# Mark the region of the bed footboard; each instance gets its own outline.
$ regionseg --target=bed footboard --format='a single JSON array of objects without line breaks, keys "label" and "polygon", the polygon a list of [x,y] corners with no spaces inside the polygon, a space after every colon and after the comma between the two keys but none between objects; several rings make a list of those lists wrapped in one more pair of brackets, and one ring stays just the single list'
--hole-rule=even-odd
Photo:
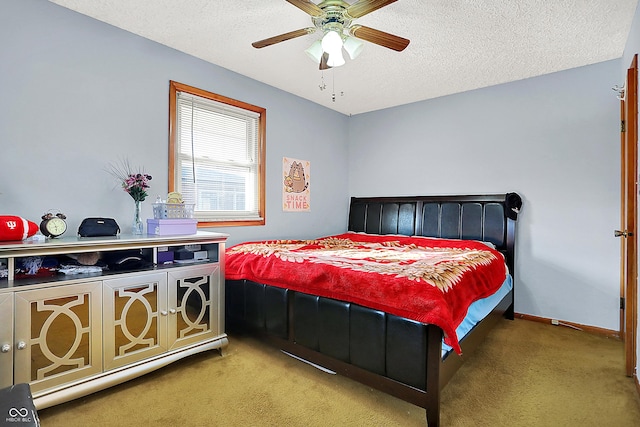
[{"label": "bed footboard", "polygon": [[[226,285],[226,331],[232,334],[252,334],[287,352],[425,409],[429,426],[439,426],[440,392],[465,360],[451,352],[442,359],[442,332],[440,328],[349,303],[243,280],[227,280]],[[510,291],[498,305],[461,343],[466,358],[472,354],[497,322],[511,313],[513,296]]]},{"label": "bed footboard", "polygon": [[436,326],[424,324],[353,304],[247,281],[230,281],[226,281],[226,328],[229,333],[251,333],[292,354],[426,409],[430,425],[438,425],[442,330]]}]

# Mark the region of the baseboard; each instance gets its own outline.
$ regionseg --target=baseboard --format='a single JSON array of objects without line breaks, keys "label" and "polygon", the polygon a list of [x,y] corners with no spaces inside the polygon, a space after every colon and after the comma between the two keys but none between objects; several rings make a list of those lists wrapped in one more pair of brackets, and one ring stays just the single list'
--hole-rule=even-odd
[{"label": "baseboard", "polygon": [[515,313],[513,317],[521,319],[559,326],[567,327],[583,331],[589,333],[615,339],[620,340],[620,333],[617,331],[580,324],[571,322],[548,318],[541,317],[519,313]]}]

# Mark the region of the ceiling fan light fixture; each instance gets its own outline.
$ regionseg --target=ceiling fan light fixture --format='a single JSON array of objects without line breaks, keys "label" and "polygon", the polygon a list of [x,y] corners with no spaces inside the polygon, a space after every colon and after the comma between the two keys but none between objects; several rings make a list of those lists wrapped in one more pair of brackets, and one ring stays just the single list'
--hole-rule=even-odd
[{"label": "ceiling fan light fixture", "polygon": [[323,33],[322,38],[314,43],[304,51],[314,62],[319,64],[319,69],[323,70],[345,64],[342,49],[344,48],[352,60],[358,57],[364,47],[363,40],[399,52],[404,50],[409,45],[410,40],[388,33],[358,24],[354,25],[352,21],[393,3],[398,0],[353,0],[349,2],[342,0],[322,0],[316,3],[310,0],[285,0],[310,16],[313,26],[299,29],[251,43],[254,48],[262,48],[317,32]]},{"label": "ceiling fan light fixture", "polygon": [[321,43],[323,51],[329,55],[329,57],[326,64],[330,67],[336,67],[344,65],[345,61],[342,53],[343,41],[341,35],[337,31],[333,30],[329,30],[323,37]]},{"label": "ceiling fan light fixture", "polygon": [[305,50],[305,52],[316,64],[320,63],[323,52],[322,48],[322,44],[321,40],[316,40],[310,47]]},{"label": "ceiling fan light fixture", "polygon": [[362,51],[364,47],[364,43],[355,37],[351,37],[347,36],[345,40],[343,46],[349,55],[350,59],[355,59]]},{"label": "ceiling fan light fixture", "polygon": [[323,37],[321,43],[323,51],[328,53],[332,55],[341,51],[343,44],[342,38],[339,33],[333,30],[329,30]]},{"label": "ceiling fan light fixture", "polygon": [[330,53],[329,54],[329,58],[326,64],[330,67],[337,67],[341,66],[345,64],[345,60],[340,49],[338,51]]}]

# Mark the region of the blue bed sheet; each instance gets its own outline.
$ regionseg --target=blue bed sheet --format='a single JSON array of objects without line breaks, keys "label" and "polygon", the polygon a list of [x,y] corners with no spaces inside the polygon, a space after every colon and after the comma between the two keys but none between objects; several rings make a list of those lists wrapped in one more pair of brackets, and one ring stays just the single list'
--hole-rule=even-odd
[{"label": "blue bed sheet", "polygon": [[[459,341],[480,321],[488,315],[500,302],[503,298],[513,287],[513,281],[511,275],[507,275],[507,277],[497,292],[490,296],[475,302],[470,305],[466,316],[456,330]],[[452,348],[443,342],[442,347],[442,356],[444,357]]]}]

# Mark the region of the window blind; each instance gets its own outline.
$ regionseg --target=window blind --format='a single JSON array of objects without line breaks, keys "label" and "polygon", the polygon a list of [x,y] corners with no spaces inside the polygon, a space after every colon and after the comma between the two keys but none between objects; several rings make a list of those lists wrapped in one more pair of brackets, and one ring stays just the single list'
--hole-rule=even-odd
[{"label": "window blind", "polygon": [[200,221],[249,220],[260,219],[258,202],[259,120],[260,114],[188,93],[178,92],[176,110],[177,119],[176,138],[178,157],[175,173],[179,180],[179,189],[185,202],[195,204],[195,216]]}]

